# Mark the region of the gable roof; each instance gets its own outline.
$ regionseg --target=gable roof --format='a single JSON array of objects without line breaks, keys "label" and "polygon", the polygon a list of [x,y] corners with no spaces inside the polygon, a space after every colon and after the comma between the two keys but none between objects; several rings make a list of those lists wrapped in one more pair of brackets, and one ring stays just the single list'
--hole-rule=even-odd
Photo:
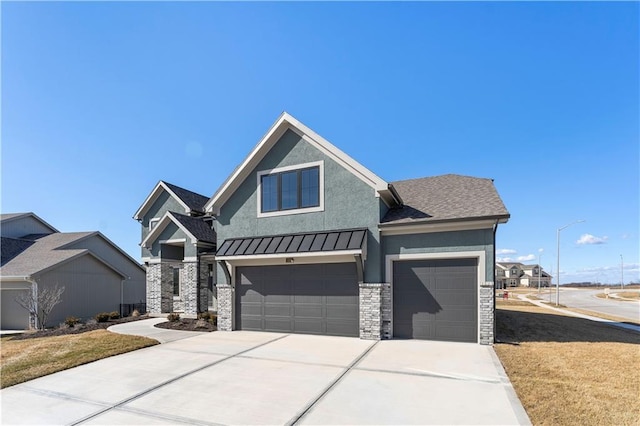
[{"label": "gable roof", "polygon": [[133,218],[140,221],[146,212],[157,199],[164,190],[177,201],[184,209],[184,213],[190,213],[193,211],[204,213],[204,209],[205,205],[209,199],[205,196],[166,182],[160,180],[136,212]]},{"label": "gable roof", "polygon": [[0,225],[3,223],[7,223],[11,221],[28,217],[32,217],[33,218],[42,224],[42,225],[51,230],[51,232],[60,232],[48,223],[32,212],[24,212],[22,213],[6,213],[0,214]]},{"label": "gable roof", "polygon": [[214,244],[216,243],[216,232],[206,223],[202,217],[192,217],[169,211],[167,211],[156,225],[141,243],[141,246],[148,247],[155,241],[169,224],[173,223],[179,228],[190,238],[192,243],[203,242]]},{"label": "gable roof", "polygon": [[12,257],[0,266],[0,274],[1,278],[20,277],[28,277],[48,271],[81,256],[90,255],[120,275],[126,277],[123,273],[104,261],[87,249],[64,249],[63,247],[94,233],[90,232],[78,232],[74,233],[56,233],[45,235],[38,235],[30,236],[31,240],[10,238],[3,237],[1,243],[3,253],[6,245],[12,252]]},{"label": "gable roof", "polygon": [[403,206],[390,209],[381,221],[381,226],[477,219],[497,219],[505,222],[510,216],[496,190],[491,179],[478,178],[452,174],[393,182],[392,184],[403,199]]},{"label": "gable roof", "polygon": [[278,141],[287,130],[291,130],[297,134],[304,140],[336,162],[373,188],[383,199],[389,205],[399,204],[402,200],[398,200],[394,191],[389,184],[336,147],[286,112],[283,112],[239,166],[230,175],[206,204],[204,209],[209,213],[218,214],[221,207]]}]

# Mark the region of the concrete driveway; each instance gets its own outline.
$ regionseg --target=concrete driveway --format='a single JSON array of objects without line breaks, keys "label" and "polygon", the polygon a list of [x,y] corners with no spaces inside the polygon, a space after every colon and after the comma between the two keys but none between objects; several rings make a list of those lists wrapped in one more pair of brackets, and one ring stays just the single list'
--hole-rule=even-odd
[{"label": "concrete driveway", "polygon": [[208,333],[105,359],[1,390],[2,424],[200,424],[204,425],[241,424],[277,425],[290,424],[529,424],[529,420],[514,392],[492,348],[473,344],[401,340],[375,342],[349,338],[235,331]]}]

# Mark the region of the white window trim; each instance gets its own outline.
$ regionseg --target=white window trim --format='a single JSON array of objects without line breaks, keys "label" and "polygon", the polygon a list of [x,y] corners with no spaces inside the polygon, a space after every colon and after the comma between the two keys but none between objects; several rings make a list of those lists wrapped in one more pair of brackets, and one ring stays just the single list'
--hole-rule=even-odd
[{"label": "white window trim", "polygon": [[[261,218],[268,217],[281,216],[324,211],[324,161],[320,161],[312,162],[290,166],[281,167],[269,170],[265,170],[257,172],[257,217]],[[315,167],[319,167],[319,205],[315,207],[300,208],[298,209],[282,210],[270,212],[261,212],[261,180],[262,176],[272,174]]]},{"label": "white window trim", "polygon": [[486,253],[483,251],[464,251],[462,252],[446,252],[424,253],[399,254],[389,255],[385,255],[385,274],[386,282],[391,284],[391,314],[390,323],[392,338],[393,338],[393,265],[394,261],[415,260],[450,259],[457,258],[474,258],[478,259],[477,276],[477,295],[476,300],[477,308],[477,318],[476,343],[480,342],[481,311],[479,306],[480,294],[480,289],[485,282],[486,268]]},{"label": "white window trim", "polygon": [[155,226],[157,226],[160,221],[161,218],[153,218],[149,220],[149,231],[151,231],[153,230]]}]

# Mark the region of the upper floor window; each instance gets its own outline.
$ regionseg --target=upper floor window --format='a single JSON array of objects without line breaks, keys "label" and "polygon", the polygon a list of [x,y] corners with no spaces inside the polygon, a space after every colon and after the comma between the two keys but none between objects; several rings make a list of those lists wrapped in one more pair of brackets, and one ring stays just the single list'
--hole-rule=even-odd
[{"label": "upper floor window", "polygon": [[258,173],[258,216],[272,216],[302,212],[319,211],[323,210],[323,162],[305,164],[294,167],[286,167]]}]

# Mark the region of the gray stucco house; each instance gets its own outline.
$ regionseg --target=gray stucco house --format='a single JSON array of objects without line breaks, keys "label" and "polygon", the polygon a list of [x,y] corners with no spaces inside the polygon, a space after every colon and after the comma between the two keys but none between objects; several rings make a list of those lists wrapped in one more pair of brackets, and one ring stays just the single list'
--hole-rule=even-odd
[{"label": "gray stucco house", "polygon": [[0,215],[1,254],[0,269],[1,330],[22,330],[36,326],[34,318],[15,301],[17,297],[29,292],[36,294],[49,287],[59,286],[65,288],[59,304],[53,308],[47,321],[48,326],[57,325],[69,316],[87,319],[100,312],[120,311],[120,304],[136,304],[145,302],[145,269],[100,232],[61,232],[33,213],[11,213]]},{"label": "gray stucco house", "polygon": [[[202,302],[184,309],[189,314],[206,308],[201,296],[206,288],[205,277],[214,283],[218,328],[227,332],[235,329],[354,336],[369,339],[410,338],[458,341],[491,344],[494,338],[494,253],[496,228],[510,217],[491,180],[450,174],[388,183],[288,114],[284,112],[213,196],[201,205],[181,204],[180,217],[166,211],[160,221],[168,227],[149,234],[148,221],[161,213],[138,215],[143,227],[143,256],[148,264],[148,305],[169,307],[172,296],[169,283],[173,275],[164,265],[163,247],[171,253],[170,242],[179,240],[191,245],[188,252],[185,244],[183,260],[200,264],[189,269],[190,295],[182,295]],[[141,209],[162,211],[170,198],[169,190],[156,188]],[[166,201],[151,201],[155,192],[167,192]],[[203,232],[189,231],[188,221],[197,221]]]}]

